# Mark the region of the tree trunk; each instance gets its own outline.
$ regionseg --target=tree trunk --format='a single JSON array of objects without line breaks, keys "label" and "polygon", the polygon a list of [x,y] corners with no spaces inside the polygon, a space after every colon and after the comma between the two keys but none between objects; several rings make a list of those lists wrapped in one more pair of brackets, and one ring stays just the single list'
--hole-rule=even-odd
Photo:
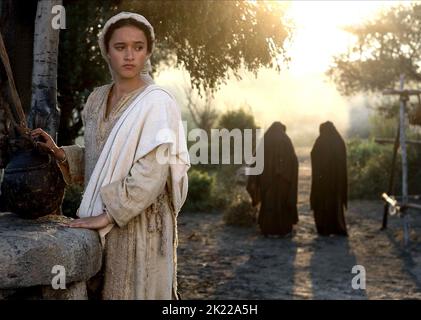
[{"label": "tree trunk", "polygon": [[52,0],[48,1],[39,1],[35,21],[35,25],[33,59],[31,109],[28,119],[28,124],[30,128],[42,128],[52,136],[55,141],[57,141],[57,134],[59,123],[60,112],[57,105],[57,65],[58,55],[59,29],[56,30],[52,28],[52,17],[53,19],[52,8],[56,5],[62,5],[62,0]]},{"label": "tree trunk", "polygon": [[[14,212],[25,218],[37,218],[46,214],[60,213],[60,208],[63,198],[65,184],[60,171],[51,155],[36,151],[34,143],[24,128],[16,125],[14,129],[8,132],[10,160],[0,154],[0,160],[9,160],[5,168],[3,179],[1,184],[0,209]],[[10,45],[16,49],[15,53],[30,55],[33,67],[21,70],[26,80],[28,74],[30,80],[32,70],[32,86],[27,87],[32,90],[28,123],[29,128],[40,127],[46,130],[56,140],[59,118],[59,111],[57,107],[57,66],[59,31],[52,28],[53,15],[52,10],[53,6],[61,4],[61,0],[39,0],[37,4],[36,16],[28,22],[36,26],[33,35],[33,50],[26,50],[23,44],[27,44],[26,40],[21,43],[21,38],[16,34],[10,36],[14,29],[9,27],[7,35]],[[26,7],[16,5],[16,1],[5,0],[1,3],[0,10],[7,8],[11,12],[17,15],[24,14]],[[0,90],[9,83],[0,76]],[[0,104],[7,101],[7,96],[0,91]],[[14,20],[9,16],[5,21],[14,26]],[[15,61],[14,67],[21,65],[21,60]],[[16,135],[13,140],[10,133],[15,131]],[[20,25],[17,21],[15,26],[18,30]],[[2,125],[2,133],[7,126]],[[23,0],[18,2],[23,5]],[[2,15],[7,11],[1,11]],[[0,115],[4,118],[4,112]],[[26,20],[22,23],[27,24]]]}]

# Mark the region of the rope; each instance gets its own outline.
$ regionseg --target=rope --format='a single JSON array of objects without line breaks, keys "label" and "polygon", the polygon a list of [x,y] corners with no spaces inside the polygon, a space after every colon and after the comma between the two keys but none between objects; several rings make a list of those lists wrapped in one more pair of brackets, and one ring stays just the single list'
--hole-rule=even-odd
[{"label": "rope", "polygon": [[18,118],[16,122],[23,128],[27,128],[25,116],[18,93],[16,89],[11,68],[10,63],[1,33],[0,34],[0,56],[5,69],[8,80],[9,87],[12,101],[15,107]]}]

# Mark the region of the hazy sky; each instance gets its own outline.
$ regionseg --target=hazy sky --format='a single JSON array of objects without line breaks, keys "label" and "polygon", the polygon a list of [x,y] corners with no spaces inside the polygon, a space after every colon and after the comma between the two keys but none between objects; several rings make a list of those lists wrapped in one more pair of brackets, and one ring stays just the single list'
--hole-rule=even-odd
[{"label": "hazy sky", "polygon": [[[292,42],[289,48],[289,54],[292,59],[288,68],[283,70],[279,73],[274,70],[260,70],[256,79],[253,74],[242,72],[242,81],[231,80],[218,91],[215,100],[218,107],[223,110],[228,107],[234,108],[246,103],[250,105],[258,123],[266,129],[272,121],[278,120],[284,123],[293,141],[298,142],[305,138],[313,141],[318,133],[318,127],[321,122],[328,120],[332,120],[343,134],[348,129],[350,120],[349,115],[351,111],[361,113],[361,121],[367,121],[367,112],[364,108],[364,100],[361,96],[349,99],[340,96],[335,87],[324,75],[333,55],[343,51],[354,41],[352,36],[341,30],[341,26],[357,23],[375,14],[380,10],[395,5],[399,1],[292,1],[288,13],[296,26]],[[158,83],[167,87],[175,92],[181,105],[185,104],[181,95],[176,88],[186,81],[186,73],[181,70],[168,69],[160,72],[156,78]]]}]

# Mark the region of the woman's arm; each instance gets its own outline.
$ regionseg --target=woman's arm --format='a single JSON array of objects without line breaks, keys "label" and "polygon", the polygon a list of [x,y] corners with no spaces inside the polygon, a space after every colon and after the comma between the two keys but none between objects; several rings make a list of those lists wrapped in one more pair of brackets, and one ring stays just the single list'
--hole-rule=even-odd
[{"label": "woman's arm", "polygon": [[63,150],[64,156],[61,161],[57,160],[60,169],[63,175],[64,180],[68,185],[73,184],[78,184],[83,185],[84,181],[85,157],[85,151],[84,147],[82,147],[76,144],[76,145],[67,146],[63,146],[58,149]]},{"label": "woman's arm", "polygon": [[148,154],[133,164],[129,173],[124,179],[112,183],[101,188],[101,194],[105,207],[104,212],[97,216],[78,219],[73,221],[68,224],[69,227],[77,228],[98,229],[105,228],[108,224],[115,223],[120,227],[122,227],[152,204],[162,191],[165,186],[169,172],[169,164],[159,164],[156,158],[156,148]]},{"label": "woman's arm", "polygon": [[122,227],[152,204],[164,189],[169,173],[169,164],[159,164],[156,157],[157,148],[156,148],[139,160],[134,163],[128,175],[123,179],[102,187],[100,193],[108,213],[118,226]]},{"label": "woman's arm", "polygon": [[90,217],[78,219],[76,219],[68,223],[67,226],[71,227],[72,228],[83,228],[95,230],[104,228],[105,227],[109,224],[113,223],[113,222],[109,216],[105,213],[105,212],[97,216]]},{"label": "woman's arm", "polygon": [[32,138],[37,140],[37,145],[39,149],[54,156],[63,175],[64,181],[68,184],[83,184],[84,180],[84,148],[78,145],[58,147],[50,135],[40,128],[38,128],[31,131]]}]

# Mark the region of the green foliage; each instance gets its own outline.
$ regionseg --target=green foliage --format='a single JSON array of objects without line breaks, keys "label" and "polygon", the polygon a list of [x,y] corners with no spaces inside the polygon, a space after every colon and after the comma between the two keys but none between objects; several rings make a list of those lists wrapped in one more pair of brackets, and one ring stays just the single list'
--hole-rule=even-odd
[{"label": "green foliage", "polygon": [[[380,145],[373,140],[379,137],[384,138],[395,139],[397,127],[397,119],[385,117],[383,113],[375,113],[370,118],[369,140],[365,140],[357,139],[349,141],[347,146],[348,162],[349,197],[352,199],[364,198],[369,199],[380,199],[381,193],[386,192],[389,184],[393,154],[393,144],[388,144]],[[410,194],[421,194],[421,148],[416,145],[407,145],[408,161],[408,189]],[[395,174],[395,185],[394,194],[400,194],[402,186],[401,177],[401,155],[398,151]],[[405,130],[407,139],[420,140],[419,133],[420,130],[415,127],[409,127]]]},{"label": "green foliage", "polygon": [[348,168],[349,198],[354,199],[375,198],[379,199],[381,193],[387,190],[388,181],[392,152],[388,149],[392,149],[380,145],[370,140],[354,140],[348,143]]},{"label": "green foliage", "polygon": [[[378,112],[373,114],[369,118],[369,137],[374,139],[375,138],[388,138],[395,139],[397,131],[399,121],[397,117],[390,117],[381,110],[378,110]],[[405,135],[408,140],[421,140],[421,128],[414,126],[407,126],[405,130]],[[416,146],[413,148],[417,148]]]},{"label": "green foliage", "polygon": [[80,113],[89,94],[96,87],[105,84],[111,80],[107,66],[102,60],[99,48],[97,44],[97,36],[102,26],[104,16],[109,15],[112,5],[116,1],[108,0],[102,1],[94,0],[88,1],[64,0],[63,4],[66,9],[66,29],[60,31],[59,51],[58,62],[58,101],[61,112],[60,117],[60,124],[58,140],[59,145],[68,145],[73,144],[76,137],[83,133],[83,126]]},{"label": "green foliage", "polygon": [[236,128],[243,129],[253,129],[257,128],[253,114],[251,112],[251,107],[248,107],[248,111],[244,106],[236,110],[230,110],[221,115],[219,122],[219,128],[225,128],[231,130]]},{"label": "green foliage", "polygon": [[[229,132],[218,132],[221,134],[218,138],[216,135],[212,136],[209,132],[208,139],[209,144],[207,148],[208,156],[208,164],[197,164],[196,166],[202,170],[211,172],[225,170],[222,168],[233,167],[227,169],[229,174],[235,173],[235,172],[242,164],[233,164],[234,160],[234,138],[230,136],[230,164],[222,164],[222,143],[227,137],[233,129],[238,129],[241,131],[242,155],[244,155],[244,129],[258,129],[253,115],[250,108],[241,107],[237,109],[227,111],[219,116],[218,124],[216,129],[225,129]],[[211,145],[211,141],[216,142],[219,138],[219,164],[211,164],[211,154],[212,150]],[[256,134],[253,130],[252,135],[252,150],[255,150],[255,140]],[[189,148],[194,144],[196,144],[196,141],[188,141]]]},{"label": "green foliage", "polygon": [[285,15],[283,7],[270,1],[266,2],[254,3],[246,1],[221,1],[217,0],[195,1],[184,0],[174,1],[132,1],[122,1],[121,9],[137,11],[146,16],[155,28],[158,41],[158,50],[164,53],[162,59],[168,61],[167,57],[176,56],[176,64],[184,66],[190,75],[194,86],[199,89],[202,84],[205,88],[215,88],[226,80],[231,69],[235,73],[243,66],[250,71],[255,71],[261,66],[272,67],[277,53],[285,57],[284,41],[288,38],[290,30],[284,25]]},{"label": "green foliage", "polygon": [[248,195],[244,190],[240,191],[235,198],[230,204],[224,211],[223,215],[223,219],[226,224],[229,225],[244,227],[251,227],[256,225],[256,209],[251,205],[251,201]]},{"label": "green foliage", "polygon": [[189,187],[187,199],[183,209],[187,211],[204,211],[211,210],[213,206],[212,198],[215,185],[215,181],[214,177],[210,175],[206,172],[193,168],[188,171],[189,183]]},{"label": "green foliage", "polygon": [[224,209],[228,207],[236,199],[237,195],[241,193],[245,190],[245,186],[239,178],[237,173],[239,169],[239,165],[222,165],[219,170],[215,174],[216,182],[214,195],[215,203],[218,208]]},{"label": "green foliage", "polygon": [[239,78],[239,71],[242,67],[255,72],[261,67],[271,67],[279,54],[287,60],[283,42],[290,36],[290,29],[286,26],[283,5],[273,2],[223,1],[143,1],[95,0],[85,1],[65,0],[67,29],[61,31],[60,37],[58,83],[59,102],[62,113],[59,134],[59,144],[70,144],[81,133],[82,127],[80,112],[88,94],[94,88],[110,80],[108,69],[100,54],[97,44],[97,34],[107,19],[123,9],[138,12],[146,17],[154,27],[157,40],[156,49],[152,57],[152,64],[155,68],[161,64],[183,66],[189,73],[193,86],[201,91],[208,88],[215,89],[226,81],[230,72]]},{"label": "green foliage", "polygon": [[[393,145],[380,145],[371,140],[353,140],[348,143],[348,165],[349,199],[380,199],[382,193],[387,191],[391,169],[393,150]],[[410,194],[421,194],[421,151],[419,147],[413,146],[407,147],[408,155],[408,190]],[[402,183],[401,180],[401,158],[399,153],[397,157],[395,176],[395,186],[393,194],[401,194]]]},{"label": "green foliage", "polygon": [[374,138],[378,137],[385,138],[395,138],[398,125],[398,118],[386,118],[377,114],[375,114],[370,116],[369,121],[370,130],[369,131],[370,137]]},{"label": "green foliage", "polygon": [[[244,160],[244,153],[246,140],[245,139],[245,129],[252,129],[252,143],[251,148],[252,152],[254,151],[256,146],[255,143],[256,134],[255,129],[258,128],[255,121],[254,116],[251,111],[251,106],[243,106],[235,110],[229,110],[221,115],[218,124],[218,129],[227,129],[230,133],[234,133],[233,130],[238,128],[241,132],[241,156],[243,161],[242,164],[234,164],[234,155],[236,150],[234,148],[234,138],[230,138],[230,164],[223,164],[219,166],[219,170],[222,167],[229,167],[227,169],[230,173],[234,173],[240,166],[245,164]],[[222,155],[222,144],[220,143],[220,148],[219,154]],[[220,138],[220,142],[222,141],[222,138]],[[239,148],[238,151],[239,154]]]},{"label": "green foliage", "polygon": [[[244,179],[242,179],[238,172],[243,164],[233,164],[201,165],[200,164],[193,167],[189,174],[189,197],[191,204],[187,204],[188,211],[197,206],[194,202],[198,202],[201,209],[206,208],[209,210],[218,210],[225,209],[234,203],[241,193],[243,199],[249,196],[243,194],[245,191]],[[243,107],[235,110],[231,110],[226,112],[220,116],[218,124],[219,129],[225,128],[230,131],[234,129],[256,129],[257,127],[254,117],[249,109]],[[200,186],[204,185],[208,185],[207,181],[211,178],[213,179],[213,184],[210,191],[204,192]],[[231,143],[230,157],[232,163],[234,151],[232,140]],[[198,193],[204,194],[210,200],[201,199]],[[253,133],[253,143],[252,150],[254,150],[255,144],[255,133]],[[208,175],[202,176],[204,172]],[[199,202],[193,199],[200,199]],[[220,156],[222,151],[220,147]],[[243,143],[243,151],[244,149],[244,140]]]},{"label": "green foliage", "polygon": [[248,198],[243,177],[238,174],[238,166],[230,165],[221,165],[218,170],[214,170],[207,167],[208,171],[202,170],[200,166],[196,165],[188,171],[189,179],[189,186],[188,197],[183,209],[187,211],[217,211],[224,210],[235,202],[239,195],[243,198]]},{"label": "green foliage", "polygon": [[419,64],[421,60],[421,42],[419,36],[421,32],[421,3],[413,3],[409,5],[400,5],[392,8],[373,19],[358,26],[345,28],[346,30],[356,36],[358,40],[347,52],[334,57],[334,62],[327,74],[334,80],[342,93],[349,95],[360,91],[373,92],[397,86],[401,72],[405,74],[407,83],[421,81],[421,75]]}]

